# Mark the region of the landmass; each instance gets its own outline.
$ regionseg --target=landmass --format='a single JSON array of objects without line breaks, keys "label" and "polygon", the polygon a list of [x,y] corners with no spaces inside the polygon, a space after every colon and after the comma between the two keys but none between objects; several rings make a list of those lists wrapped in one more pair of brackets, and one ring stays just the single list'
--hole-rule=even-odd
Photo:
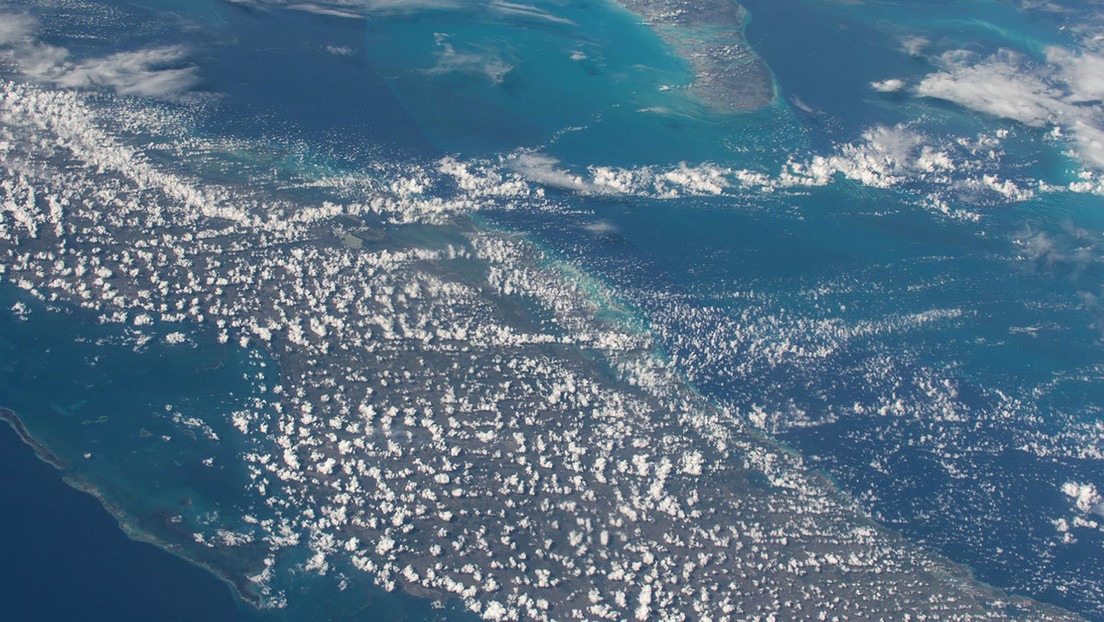
[{"label": "landmass", "polygon": [[616,0],[620,5],[642,17],[668,45],[690,64],[694,77],[689,92],[717,112],[744,112],[756,110],[772,102],[775,97],[774,80],[769,68],[750,46],[743,33],[748,16],[746,9],[731,0],[702,0],[691,2],[683,0]]},{"label": "landmass", "polygon": [[259,557],[242,554],[242,548],[232,550],[197,546],[190,532],[182,532],[168,509],[139,519],[120,504],[107,497],[94,485],[69,469],[70,464],[31,434],[19,416],[12,410],[0,407],[0,419],[6,421],[24,443],[33,450],[37,458],[59,470],[62,480],[74,489],[94,497],[109,514],[115,518],[123,532],[132,540],[150,544],[208,571],[225,583],[239,600],[257,608],[263,604],[255,590],[255,584],[246,577],[264,570]]},{"label": "landmass", "polygon": [[68,463],[54,453],[47,447],[31,435],[20,418],[11,410],[0,407],[0,419],[6,421],[24,443],[31,447],[38,458],[60,470],[64,470],[68,467]]}]

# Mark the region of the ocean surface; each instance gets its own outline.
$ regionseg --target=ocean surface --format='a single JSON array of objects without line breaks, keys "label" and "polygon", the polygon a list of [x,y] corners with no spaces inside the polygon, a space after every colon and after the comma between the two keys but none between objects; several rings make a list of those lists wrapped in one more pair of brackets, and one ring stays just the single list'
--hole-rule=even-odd
[{"label": "ocean surface", "polygon": [[208,572],[153,546],[129,540],[95,499],[63,484],[54,468],[37,459],[32,450],[5,428],[0,443],[3,465],[0,491],[3,495],[3,527],[7,535],[0,544],[5,559],[15,560],[4,573],[5,615],[17,620],[87,618],[133,620],[145,619],[225,621],[243,619],[228,587]]},{"label": "ocean surface", "polygon": [[[737,4],[459,1],[108,0],[0,4],[0,406],[13,412],[51,466],[3,432],[4,586],[15,619],[67,619],[76,612],[103,619],[227,620],[658,619],[664,614],[807,619],[809,610],[858,619],[911,610],[941,619],[1104,619],[1104,122],[1099,10],[1092,3],[743,1]],[[708,71],[736,71],[727,98],[699,97]]]}]

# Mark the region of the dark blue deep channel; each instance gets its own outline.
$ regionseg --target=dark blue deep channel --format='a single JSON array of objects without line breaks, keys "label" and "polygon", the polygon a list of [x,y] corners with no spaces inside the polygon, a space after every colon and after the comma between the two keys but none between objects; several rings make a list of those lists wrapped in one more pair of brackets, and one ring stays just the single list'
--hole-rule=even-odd
[{"label": "dark blue deep channel", "polygon": [[3,619],[13,622],[46,622],[71,620],[163,622],[215,622],[239,620],[243,617],[229,588],[209,572],[153,546],[128,539],[115,521],[94,497],[65,485],[56,469],[36,457],[34,453],[7,424],[0,422],[0,558],[6,561],[0,572],[0,600],[3,604]]}]

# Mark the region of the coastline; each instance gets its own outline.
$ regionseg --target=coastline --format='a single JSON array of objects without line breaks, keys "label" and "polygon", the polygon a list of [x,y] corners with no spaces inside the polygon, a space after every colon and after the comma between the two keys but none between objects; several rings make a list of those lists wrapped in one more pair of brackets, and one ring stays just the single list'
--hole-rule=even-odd
[{"label": "coastline", "polygon": [[749,15],[743,6],[731,0],[705,0],[691,5],[673,0],[615,0],[617,4],[644,19],[647,25],[689,65],[695,77],[687,89],[708,108],[721,113],[738,113],[755,111],[772,103],[777,98],[773,75],[767,65],[753,49],[743,33]]},{"label": "coastline", "polygon": [[46,446],[31,435],[19,417],[14,411],[0,407],[0,420],[5,421],[20,438],[26,444],[32,448],[39,459],[59,470],[63,471],[69,467],[68,463],[55,454]]},{"label": "coastline", "polygon": [[229,574],[212,565],[189,556],[180,544],[167,541],[136,524],[119,505],[105,498],[99,490],[78,476],[67,474],[61,478],[70,487],[95,498],[109,515],[116,520],[121,531],[132,541],[148,544],[209,573],[227,586],[237,600],[247,605],[253,610],[258,612],[263,610],[258,596],[250,592],[247,582],[236,582]]},{"label": "coastline", "polygon": [[108,499],[93,485],[78,475],[68,471],[69,463],[32,435],[16,412],[7,408],[0,407],[0,418],[6,422],[24,444],[31,448],[37,459],[59,471],[59,480],[71,489],[94,498],[106,513],[114,519],[120,532],[130,541],[147,544],[209,574],[229,589],[237,603],[245,603],[254,613],[263,611],[260,597],[252,593],[248,580],[237,581],[227,573],[213,565],[188,555],[183,546],[162,539],[130,518],[125,510],[118,504]]}]

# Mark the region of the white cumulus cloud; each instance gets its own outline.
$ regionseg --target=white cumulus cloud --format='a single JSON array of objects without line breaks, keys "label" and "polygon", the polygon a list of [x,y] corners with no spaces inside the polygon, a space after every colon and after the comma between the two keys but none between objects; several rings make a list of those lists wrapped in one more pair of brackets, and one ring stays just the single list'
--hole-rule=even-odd
[{"label": "white cumulus cloud", "polygon": [[906,85],[901,79],[888,79],[883,81],[875,81],[870,84],[871,88],[879,92],[890,93],[899,91]]},{"label": "white cumulus cloud", "polygon": [[1047,50],[1047,64],[1036,67],[1020,54],[1006,50],[985,59],[966,51],[948,52],[938,59],[942,69],[926,76],[916,88],[917,95],[945,100],[973,110],[1016,121],[1034,127],[1052,128],[1056,135],[1066,132],[1074,149],[1085,164],[1104,170],[1104,116],[1098,104],[1104,96],[1104,58],[1087,52],[1073,52],[1063,48],[1053,47]]}]

